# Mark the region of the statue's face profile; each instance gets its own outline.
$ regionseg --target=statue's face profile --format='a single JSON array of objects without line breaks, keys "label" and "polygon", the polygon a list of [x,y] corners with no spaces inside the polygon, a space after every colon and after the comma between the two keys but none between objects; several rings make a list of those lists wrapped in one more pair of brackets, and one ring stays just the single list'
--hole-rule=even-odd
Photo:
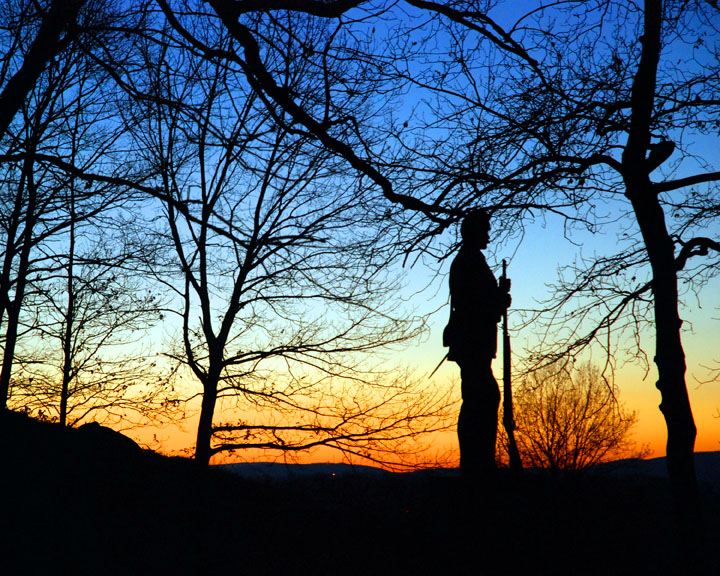
[{"label": "statue's face profile", "polygon": [[489,236],[490,228],[489,223],[488,225],[478,228],[477,237],[477,246],[479,249],[483,249],[487,248],[489,241]]}]

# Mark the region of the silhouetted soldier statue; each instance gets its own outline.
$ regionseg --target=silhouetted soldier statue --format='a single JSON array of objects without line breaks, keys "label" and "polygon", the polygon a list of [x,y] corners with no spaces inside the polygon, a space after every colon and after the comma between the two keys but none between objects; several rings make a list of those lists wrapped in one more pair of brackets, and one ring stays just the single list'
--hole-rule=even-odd
[{"label": "silhouetted soldier statue", "polygon": [[491,365],[497,349],[497,325],[503,313],[510,305],[509,280],[502,280],[499,286],[481,251],[487,247],[489,241],[490,219],[486,211],[478,210],[467,215],[461,225],[462,245],[451,266],[449,281],[451,301],[450,321],[443,334],[444,345],[449,347],[448,358],[460,366],[462,402],[458,423],[458,435],[461,459],[460,467],[462,476],[492,476],[496,468],[495,450],[500,392],[492,371]]}]

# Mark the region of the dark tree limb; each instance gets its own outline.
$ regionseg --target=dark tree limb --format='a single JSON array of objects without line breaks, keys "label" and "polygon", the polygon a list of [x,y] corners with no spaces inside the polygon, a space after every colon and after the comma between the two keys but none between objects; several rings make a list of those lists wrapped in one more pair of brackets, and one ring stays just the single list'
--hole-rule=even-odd
[{"label": "dark tree limb", "polygon": [[686,242],[678,241],[681,243],[682,247],[676,259],[676,269],[679,271],[683,269],[687,263],[688,259],[694,256],[708,256],[710,249],[720,253],[720,242],[704,237],[697,237]]},{"label": "dark tree limb", "polygon": [[653,184],[653,189],[658,193],[676,190],[698,184],[720,181],[720,171],[715,171],[691,176],[674,180],[670,180]]},{"label": "dark tree limb", "polygon": [[48,64],[65,46],[69,37],[66,33],[77,21],[79,11],[87,0],[54,0],[51,4],[49,11],[42,16],[42,23],[21,67],[6,84],[5,88],[0,95],[0,136],[4,135],[18,110],[19,110],[28,94],[32,91],[39,77]]},{"label": "dark tree limb", "polygon": [[210,4],[234,39],[243,47],[245,59],[239,62],[243,68],[250,83],[257,92],[266,95],[292,117],[294,121],[303,126],[328,149],[344,158],[355,169],[369,178],[380,187],[382,193],[388,200],[401,206],[405,209],[420,212],[436,223],[441,223],[446,220],[437,214],[451,215],[454,211],[444,207],[431,205],[413,197],[395,192],[392,183],[373,166],[371,162],[358,156],[351,146],[331,136],[324,125],[315,119],[299,105],[295,102],[288,90],[278,85],[261,60],[259,45],[249,29],[238,21],[236,11],[232,6],[218,0],[207,0]]}]

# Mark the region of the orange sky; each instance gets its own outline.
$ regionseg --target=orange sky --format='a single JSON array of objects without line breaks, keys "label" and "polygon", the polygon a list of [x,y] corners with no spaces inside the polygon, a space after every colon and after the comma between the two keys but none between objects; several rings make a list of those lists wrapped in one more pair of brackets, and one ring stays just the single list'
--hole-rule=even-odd
[{"label": "orange sky", "polygon": [[[660,394],[655,387],[652,373],[643,380],[644,373],[636,367],[627,366],[618,373],[620,399],[628,410],[637,412],[638,422],[634,429],[633,438],[638,445],[649,445],[653,457],[665,456],[666,430],[664,420],[659,410]],[[720,451],[720,418],[717,413],[720,408],[720,393],[717,382],[700,385],[693,379],[694,367],[689,362],[696,362],[696,354],[692,352],[693,343],[703,336],[695,335],[686,335],[685,344],[689,351],[688,388],[698,431],[696,451]],[[195,435],[194,420],[187,422],[183,431],[170,427],[166,429],[137,432],[127,431],[130,435],[148,443],[154,434],[164,450],[174,453],[193,448]],[[408,354],[409,358],[423,358],[424,362],[417,368],[428,374],[444,354],[444,348],[436,346],[444,322],[440,321],[434,326],[429,339],[415,350]],[[428,458],[441,460],[458,458],[455,432],[445,432],[426,439]],[[457,387],[459,380],[459,371],[455,363],[445,362],[433,377],[437,382]],[[302,462],[342,461],[342,456],[334,450],[317,450],[309,455],[291,455]],[[262,460],[283,459],[282,454],[276,452],[258,453],[242,455],[249,460]],[[217,456],[212,462],[217,463],[233,461],[232,457]],[[496,376],[500,382],[502,376],[500,363],[496,362]]]},{"label": "orange sky", "polygon": [[[688,326],[683,338],[688,362],[687,383],[698,432],[696,443],[696,451],[720,451],[720,383],[716,381],[702,384],[697,380],[707,379],[709,372],[704,366],[717,366],[720,355],[719,334],[712,312],[697,319],[699,310],[690,309],[682,316],[695,318],[691,333]],[[661,399],[659,391],[655,387],[656,375],[653,364],[647,377],[638,365],[628,364],[617,371],[617,381],[620,391],[619,397],[629,411],[635,411],[638,418],[633,437],[638,445],[649,445],[653,457],[665,456],[666,431],[664,419],[658,407]],[[446,352],[440,344],[442,330],[446,320],[446,310],[441,310],[433,319],[429,336],[423,341],[398,356],[398,363],[413,366],[419,374],[429,374]],[[128,431],[129,435],[148,443],[155,435],[165,451],[176,453],[182,450],[190,450],[194,447],[195,421],[187,421],[183,432],[173,427],[161,430]],[[453,432],[435,435],[427,440],[429,459],[457,459],[457,441]],[[459,371],[455,363],[445,362],[432,379],[440,385],[459,388]],[[298,456],[301,462],[342,461],[342,456],[335,451],[326,450]],[[282,454],[273,453],[245,455],[249,459],[269,460],[275,458],[282,458]],[[495,365],[495,376],[502,383],[501,356],[499,352]],[[222,457],[215,457],[215,462],[227,461]],[[708,310],[716,310],[713,306],[707,305]]]},{"label": "orange sky", "polygon": [[[720,381],[699,384],[712,376],[711,368],[720,369],[720,277],[704,288],[699,299],[685,295],[681,312],[684,322],[683,341],[687,358],[687,383],[698,432],[696,444],[696,451],[720,451]],[[491,265],[501,258],[510,257],[509,275],[512,279],[513,309],[533,308],[546,293],[546,284],[554,280],[557,266],[569,261],[577,250],[549,227],[529,230],[522,244],[514,251],[506,247],[499,247],[497,254],[488,254],[488,260]],[[417,375],[429,374],[447,351],[441,345],[442,330],[447,320],[447,278],[440,277],[425,291],[417,292],[417,287],[426,285],[433,272],[417,267],[409,271],[408,278],[412,296],[408,296],[408,305],[418,314],[440,310],[430,318],[430,331],[422,341],[414,343],[396,357],[398,365],[412,368]],[[621,363],[619,358],[616,380],[620,390],[619,397],[628,410],[636,412],[638,418],[633,438],[640,445],[648,445],[655,457],[665,456],[666,429],[663,417],[658,408],[661,398],[655,386],[657,377],[653,363],[647,376],[636,362]],[[170,450],[191,449],[194,444],[194,425],[188,422],[186,433],[168,430],[154,432],[165,446]],[[445,362],[432,379],[440,385],[458,387],[459,371],[454,363]],[[430,454],[435,455],[457,450],[454,434],[443,434],[429,440]],[[614,236],[594,234],[591,238],[580,238],[588,249],[603,248],[603,243],[614,242]],[[311,461],[339,460],[333,452],[318,452],[307,457]],[[643,343],[651,363],[653,354],[652,334],[647,334]],[[513,342],[514,363],[521,361],[522,343]],[[496,361],[495,374],[500,382],[502,375],[501,363]]]}]

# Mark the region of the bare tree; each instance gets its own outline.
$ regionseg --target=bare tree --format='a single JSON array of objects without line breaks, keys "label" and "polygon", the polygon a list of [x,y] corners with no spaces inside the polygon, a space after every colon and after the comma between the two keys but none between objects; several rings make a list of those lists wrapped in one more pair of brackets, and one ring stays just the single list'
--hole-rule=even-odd
[{"label": "bare tree", "polygon": [[101,242],[92,238],[99,230],[84,224],[79,232],[71,222],[67,238],[55,239],[60,252],[47,255],[55,263],[53,272],[34,285],[35,293],[31,308],[26,315],[31,322],[24,339],[16,351],[14,382],[9,406],[70,426],[76,426],[89,420],[122,422],[125,427],[141,417],[154,419],[168,396],[166,382],[157,361],[158,346],[154,348],[147,342],[149,327],[163,317],[162,300],[138,272],[147,245],[141,245],[130,232],[132,224],[127,224],[113,236],[110,222],[105,219]]},{"label": "bare tree", "polygon": [[[14,391],[19,395],[10,401],[13,407],[31,410],[54,401],[63,424],[68,414],[68,398],[79,378],[85,376],[84,395],[76,394],[76,405],[87,412],[96,409],[88,405],[89,399],[98,400],[98,390],[107,390],[108,380],[96,362],[101,346],[123,339],[123,326],[130,329],[151,312],[138,294],[119,293],[133,284],[115,279],[128,276],[130,243],[129,226],[111,240],[111,226],[127,210],[138,209],[137,198],[118,182],[91,183],[64,168],[69,165],[77,171],[114,171],[122,175],[116,145],[124,128],[112,121],[114,114],[106,74],[74,44],[63,43],[63,49],[43,69],[2,139],[6,147],[2,156],[2,272],[0,276],[0,320],[3,360],[0,378],[3,408]],[[31,26],[25,21],[27,7],[20,3],[17,13],[6,14],[13,26],[8,47],[22,55]],[[106,15],[96,1],[81,15],[72,36],[77,40],[99,37],[88,32]],[[105,241],[87,241],[94,235],[105,236]],[[13,366],[19,364],[22,370],[13,377]],[[48,362],[54,363],[57,373],[51,374]],[[67,299],[64,305],[58,299],[63,293]],[[116,390],[128,385],[116,383]],[[127,238],[116,247],[112,243]],[[13,70],[8,59],[6,70]],[[124,270],[111,270],[124,265]]]},{"label": "bare tree", "polygon": [[587,364],[576,367],[567,364],[546,367],[531,374],[516,393],[516,416],[518,443],[522,457],[527,465],[555,470],[581,470],[599,463],[615,460],[625,457],[638,457],[643,455],[643,450],[637,450],[629,437],[637,419],[635,414],[624,410],[610,384],[602,376],[600,368]]},{"label": "bare tree", "polygon": [[[416,335],[423,322],[399,310],[396,281],[384,265],[393,258],[393,243],[383,242],[377,209],[363,180],[345,172],[342,164],[305,134],[280,125],[240,72],[222,58],[216,61],[194,53],[194,46],[179,50],[163,35],[157,41],[142,48],[147,78],[136,82],[155,98],[137,99],[131,109],[134,116],[147,119],[135,135],[142,162],[160,176],[157,186],[168,200],[163,206],[165,225],[158,231],[167,241],[172,258],[164,280],[177,297],[181,344],[171,354],[200,385],[201,402],[195,456],[202,465],[222,451],[258,448],[290,452],[324,446],[378,461],[391,462],[400,456],[403,442],[416,438],[420,432],[447,426],[445,396],[431,391],[409,378],[384,372],[378,354]],[[223,52],[233,41],[215,21],[190,18],[193,36]],[[295,66],[309,66],[305,60],[288,57],[276,63],[287,86],[299,85],[305,93],[318,76]],[[233,407],[240,421],[219,422],[223,408]]]}]

